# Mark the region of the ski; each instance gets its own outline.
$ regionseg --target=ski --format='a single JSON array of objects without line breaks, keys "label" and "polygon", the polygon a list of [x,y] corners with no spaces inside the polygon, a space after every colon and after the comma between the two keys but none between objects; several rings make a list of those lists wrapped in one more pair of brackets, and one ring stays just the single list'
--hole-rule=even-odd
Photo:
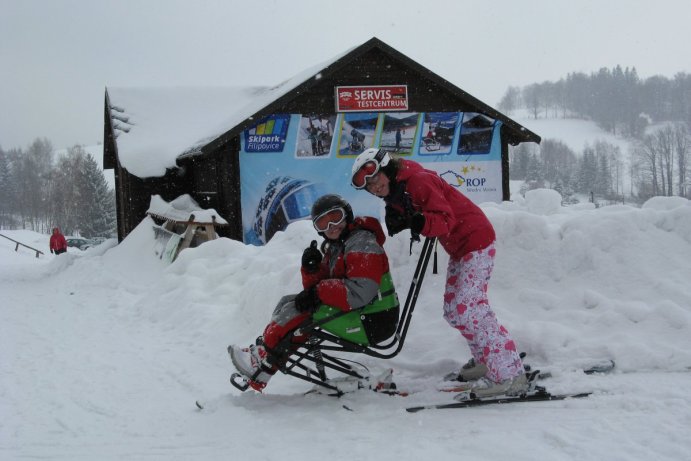
[{"label": "ski", "polygon": [[585,398],[592,394],[591,392],[580,393],[576,394],[561,394],[557,395],[551,394],[545,391],[539,391],[535,393],[522,396],[505,396],[494,398],[474,399],[451,403],[426,405],[409,407],[405,411],[413,413],[423,410],[438,409],[447,409],[476,407],[488,405],[543,401],[562,400],[574,398]]},{"label": "ski", "polygon": [[[607,360],[600,363],[594,364],[589,366],[582,369],[582,372],[588,375],[606,374],[614,370],[616,365],[614,360]],[[550,372],[543,372],[538,375],[537,379],[541,380],[551,378],[553,374]]]},{"label": "ski", "polygon": [[588,368],[583,369],[584,373],[589,375],[591,374],[608,373],[615,368],[615,364],[614,360],[608,360],[608,361],[598,364],[592,366]]},{"label": "ski", "polygon": [[[599,374],[605,374],[611,372],[616,367],[614,360],[609,359],[605,359],[599,362],[595,362],[581,369],[583,373],[588,375]],[[451,372],[444,376],[443,381],[457,381],[458,372]],[[540,380],[551,378],[553,376],[551,372],[547,371],[538,374],[536,378]],[[524,368],[526,372],[531,372],[533,368],[530,364],[524,362]],[[525,359],[527,355],[524,351],[519,354],[521,359]],[[454,392],[454,387],[452,386],[448,392]]]}]

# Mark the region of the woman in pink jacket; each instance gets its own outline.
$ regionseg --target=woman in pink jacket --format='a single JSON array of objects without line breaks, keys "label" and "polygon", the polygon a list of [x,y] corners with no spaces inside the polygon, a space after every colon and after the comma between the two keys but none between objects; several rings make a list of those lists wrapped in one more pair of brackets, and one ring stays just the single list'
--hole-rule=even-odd
[{"label": "woman in pink jacket", "polygon": [[467,382],[467,388],[479,396],[506,394],[519,394],[527,390],[528,385],[523,366],[515,344],[509,332],[499,324],[488,300],[487,291],[495,255],[495,233],[491,224],[481,209],[433,171],[425,169],[414,161],[392,158],[385,150],[367,149],[356,158],[352,171],[352,185],[358,189],[364,189],[386,202],[386,224],[390,236],[409,228],[413,237],[436,237],[449,255],[444,302],[444,319],[465,337],[471,350],[472,358],[453,378]]}]

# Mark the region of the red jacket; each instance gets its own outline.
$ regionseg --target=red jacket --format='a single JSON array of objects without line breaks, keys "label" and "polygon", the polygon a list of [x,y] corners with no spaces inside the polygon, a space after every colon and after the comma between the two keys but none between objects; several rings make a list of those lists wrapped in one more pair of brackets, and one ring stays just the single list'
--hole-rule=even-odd
[{"label": "red jacket", "polygon": [[383,274],[389,273],[389,266],[388,259],[382,246],[386,238],[379,221],[371,217],[357,217],[348,229],[349,233],[343,241],[329,241],[319,271],[311,274],[301,269],[302,278],[304,289],[317,284],[317,293],[321,302],[338,308],[345,311],[361,307],[369,303],[377,295]]},{"label": "red jacket", "polygon": [[[422,212],[425,218],[425,225],[420,234],[429,237],[437,237],[440,243],[452,258],[459,259],[467,253],[485,248],[495,240],[495,231],[483,211],[469,199],[439,176],[436,172],[425,169],[416,162],[402,159],[396,179],[398,183],[405,183],[405,190],[410,200],[413,212]],[[402,213],[407,213],[403,194],[390,194],[385,200],[387,204],[395,208]]]},{"label": "red jacket", "polygon": [[67,245],[65,237],[60,233],[59,229],[55,228],[54,231],[57,229],[57,233],[53,233],[50,238],[50,251],[62,250],[67,250]]}]

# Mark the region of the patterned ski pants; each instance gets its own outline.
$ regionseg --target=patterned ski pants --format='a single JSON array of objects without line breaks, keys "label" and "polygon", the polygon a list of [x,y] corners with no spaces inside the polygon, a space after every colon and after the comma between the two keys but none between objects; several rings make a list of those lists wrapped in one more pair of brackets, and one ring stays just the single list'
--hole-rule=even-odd
[{"label": "patterned ski pants", "polygon": [[523,373],[523,366],[515,345],[508,331],[498,323],[496,316],[490,307],[487,295],[488,284],[494,264],[495,250],[494,243],[487,248],[469,253],[458,260],[451,258],[448,265],[444,302],[444,317],[450,325],[460,331],[467,341],[474,359],[478,362],[486,364],[488,368],[487,378],[498,383]]}]

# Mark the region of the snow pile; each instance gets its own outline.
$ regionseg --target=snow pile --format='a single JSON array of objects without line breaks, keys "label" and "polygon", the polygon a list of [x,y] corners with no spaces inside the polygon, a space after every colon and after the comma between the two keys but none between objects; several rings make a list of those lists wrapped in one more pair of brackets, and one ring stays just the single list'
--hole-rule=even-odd
[{"label": "snow pile", "polygon": [[[0,450],[3,458],[46,457],[53,459],[228,459],[235,451],[250,459],[343,459],[457,459],[459,451],[471,458],[494,460],[684,459],[691,448],[687,433],[691,402],[691,203],[685,199],[654,198],[641,207],[560,207],[553,191],[537,190],[514,202],[482,205],[498,232],[496,268],[490,285],[490,299],[500,320],[511,332],[532,365],[555,376],[543,383],[554,392],[595,391],[589,399],[451,411],[406,413],[406,406],[449,400],[449,396],[432,391],[442,375],[465,362],[470,355],[464,340],[440,318],[447,256],[439,249],[439,275],[426,274],[404,350],[390,361],[350,356],[376,373],[392,366],[399,387],[421,391],[406,398],[387,397],[363,391],[337,399],[316,395],[302,396],[308,384],[282,375],[275,376],[264,395],[237,392],[227,381],[232,368],[224,350],[229,343],[247,344],[260,334],[280,296],[300,290],[299,263],[302,251],[316,235],[309,222],[296,222],[261,248],[222,238],[182,252],[170,266],[155,257],[152,222],[148,217],[119,245],[110,242],[87,251],[58,256],[15,253],[11,242],[0,238],[0,287],[4,297],[0,312]],[[407,234],[388,239],[386,245],[400,298],[405,299],[421,244],[410,254]],[[609,357],[617,362],[617,371],[605,376],[585,376],[578,368]],[[48,237],[22,231],[2,231],[11,237],[47,246]],[[194,410],[194,400],[202,398],[210,403],[204,413]]]},{"label": "snow pile", "polygon": [[165,201],[160,195],[152,195],[147,213],[163,218],[167,218],[179,221],[187,221],[193,213],[195,222],[204,223],[209,223],[215,220],[219,224],[227,224],[227,221],[214,209],[202,209],[196,201],[189,194],[184,194],[169,202]]}]

